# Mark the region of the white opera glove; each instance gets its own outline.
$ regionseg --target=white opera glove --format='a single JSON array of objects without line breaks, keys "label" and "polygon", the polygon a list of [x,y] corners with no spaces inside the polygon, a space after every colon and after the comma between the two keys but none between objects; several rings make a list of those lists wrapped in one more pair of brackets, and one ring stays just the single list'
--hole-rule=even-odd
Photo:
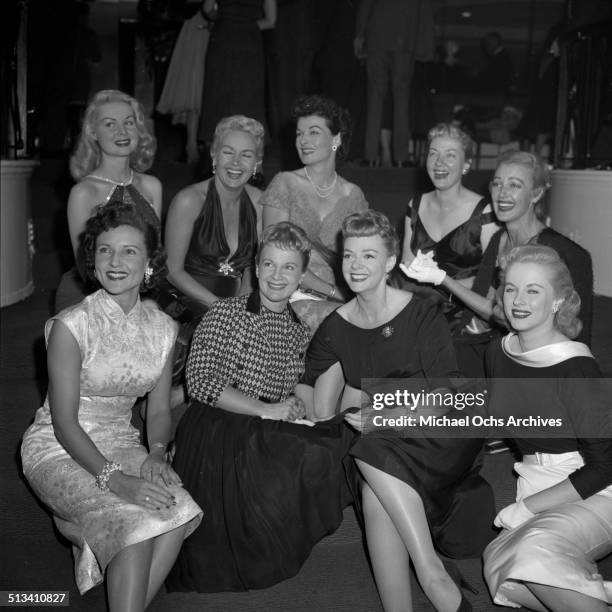
[{"label": "white opera glove", "polygon": [[521,525],[535,516],[526,506],[522,500],[505,507],[498,513],[494,520],[494,525],[497,527],[507,529],[513,529]]},{"label": "white opera glove", "polygon": [[402,262],[400,268],[406,276],[415,280],[421,283],[429,283],[435,285],[440,285],[446,276],[446,272],[440,269],[433,257],[433,250],[424,255],[419,249],[416,256],[407,268]]}]

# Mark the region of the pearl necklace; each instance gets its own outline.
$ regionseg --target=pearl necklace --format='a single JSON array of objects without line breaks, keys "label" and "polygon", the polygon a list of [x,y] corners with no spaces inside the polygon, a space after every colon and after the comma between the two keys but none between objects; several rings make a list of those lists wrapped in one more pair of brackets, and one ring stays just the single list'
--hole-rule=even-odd
[{"label": "pearl necklace", "polygon": [[130,169],[130,174],[129,178],[125,181],[118,181],[104,176],[93,174],[89,174],[88,177],[97,179],[107,183],[123,187],[128,186],[132,183],[134,177],[134,173],[132,169]]},{"label": "pearl necklace", "polygon": [[306,166],[304,166],[304,171],[306,176],[308,180],[319,197],[325,199],[329,197],[335,187],[337,180],[338,175],[336,171],[334,171],[334,178],[330,186],[326,187],[321,187],[317,185],[312,179],[309,174]]}]

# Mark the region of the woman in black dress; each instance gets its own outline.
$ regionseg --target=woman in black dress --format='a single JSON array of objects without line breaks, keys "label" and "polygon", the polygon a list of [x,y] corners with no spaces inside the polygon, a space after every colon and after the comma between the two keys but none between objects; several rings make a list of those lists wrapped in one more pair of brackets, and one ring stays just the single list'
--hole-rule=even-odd
[{"label": "woman in black dress", "polygon": [[[490,526],[494,512],[492,491],[479,474],[475,461],[482,447],[481,439],[430,439],[423,437],[402,438],[397,432],[379,432],[375,435],[361,437],[350,451],[365,480],[362,497],[367,541],[376,581],[385,610],[411,610],[409,564],[412,559],[421,586],[437,610],[452,611],[470,609],[436,553],[434,543],[449,556],[462,557],[479,556],[494,534]],[[397,235],[384,215],[373,210],[348,216],[343,225],[343,275],[355,297],[328,316],[319,328],[309,348],[301,395],[307,399],[305,386],[312,387],[310,400],[318,417],[325,418],[335,413],[339,395],[342,409],[361,404],[362,378],[416,379],[431,390],[437,388],[437,381],[459,376],[448,325],[432,301],[388,286],[386,280],[396,261],[398,250]],[[357,428],[362,429],[363,414],[347,414],[346,420]]]},{"label": "woman in black dress", "polygon": [[171,202],[166,221],[165,242],[168,253],[168,279],[175,289],[181,303],[199,319],[218,299],[251,292],[251,269],[257,244],[261,216],[258,204],[262,192],[248,183],[262,162],[264,146],[264,127],[257,121],[241,114],[222,118],[216,127],[214,139],[210,151],[214,176],[206,180],[190,185],[179,192]]},{"label": "woman in black dress", "polygon": [[182,390],[177,387],[183,380],[184,365],[193,333],[202,316],[217,299],[250,293],[252,289],[252,269],[261,221],[261,212],[258,203],[262,191],[247,183],[255,174],[262,161],[264,146],[264,128],[257,120],[241,115],[233,115],[222,119],[217,125],[210,151],[214,176],[182,189],[171,202],[165,223],[165,244],[168,254],[168,281],[158,293],[157,300],[164,310],[180,322],[174,358],[173,379],[175,386],[173,403],[182,400]]},{"label": "woman in black dress", "polygon": [[[459,128],[451,124],[441,123],[428,130],[428,150],[426,164],[428,175],[434,187],[433,191],[415,196],[407,206],[402,254],[402,263],[408,267],[420,249],[424,253],[433,252],[438,265],[454,279],[470,289],[489,241],[498,228],[494,218],[490,200],[466,188],[462,183],[463,176],[468,172],[472,163],[474,144],[471,138]],[[453,320],[461,309],[457,305],[446,301],[445,308],[449,322]]]},{"label": "woman in black dress", "polygon": [[581,316],[583,327],[578,340],[590,344],[593,292],[593,275],[591,257],[585,249],[545,224],[544,194],[550,186],[550,175],[547,166],[542,159],[531,153],[520,151],[509,151],[500,157],[490,188],[493,207],[497,219],[503,226],[491,239],[482,257],[482,262],[470,289],[437,264],[436,258],[432,259],[430,254],[417,256],[408,267],[400,265],[407,276],[420,282],[442,287],[467,306],[469,311],[455,343],[462,370],[467,376],[484,376],[484,353],[499,324],[507,328],[507,322],[493,316],[495,291],[499,283],[499,268],[510,250],[516,246],[531,244],[549,246],[555,249],[568,266],[582,303]]},{"label": "woman in black dress", "polygon": [[[509,255],[498,299],[513,330],[500,341],[491,344],[487,352],[487,368],[490,375],[490,412],[513,437],[522,459],[513,466],[518,475],[516,501],[500,511],[494,523],[504,529],[484,552],[484,575],[496,605],[568,612],[606,612],[612,602],[612,582],[604,580],[597,571],[596,562],[612,552],[612,436],[609,406],[610,386],[603,381],[596,361],[585,344],[570,340],[580,332],[581,324],[577,317],[580,301],[567,268],[554,250],[548,247],[527,245],[513,249]],[[553,427],[517,427],[509,420],[513,417],[517,420],[533,417],[558,421]]]},{"label": "woman in black dress", "polygon": [[287,303],[307,268],[311,245],[302,230],[287,221],[268,227],[261,238],[256,271],[260,289],[250,295],[218,300],[204,316],[194,336],[186,371],[190,404],[177,429],[174,467],[189,492],[206,510],[206,520],[184,546],[166,584],[170,590],[207,592],[236,591],[268,587],[297,573],[316,542],[340,526],[343,509],[351,501],[343,463],[354,435],[343,422],[318,424],[295,422],[304,416],[304,405],[292,392],[303,370],[304,357],[310,334],[308,327],[300,321]]}]

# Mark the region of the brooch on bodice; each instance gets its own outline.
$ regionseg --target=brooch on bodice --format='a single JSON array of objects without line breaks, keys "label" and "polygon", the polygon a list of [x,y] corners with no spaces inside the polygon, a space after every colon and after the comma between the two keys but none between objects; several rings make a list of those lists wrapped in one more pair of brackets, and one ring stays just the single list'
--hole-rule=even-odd
[{"label": "brooch on bodice", "polygon": [[381,333],[384,338],[389,338],[393,335],[395,330],[394,329],[391,325],[385,325],[382,330]]},{"label": "brooch on bodice", "polygon": [[225,276],[227,276],[231,275],[235,273],[235,271],[231,264],[227,261],[222,261],[219,265],[218,271]]}]

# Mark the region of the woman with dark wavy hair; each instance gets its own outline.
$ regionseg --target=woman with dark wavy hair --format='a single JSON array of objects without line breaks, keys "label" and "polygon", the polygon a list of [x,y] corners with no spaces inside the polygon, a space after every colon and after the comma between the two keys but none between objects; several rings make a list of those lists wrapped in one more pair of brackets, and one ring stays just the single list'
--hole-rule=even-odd
[{"label": "woman with dark wavy hair", "polygon": [[551,247],[529,245],[515,248],[508,254],[497,306],[502,308],[512,331],[499,342],[491,343],[487,353],[487,369],[490,376],[490,414],[508,424],[510,415],[518,419],[537,416],[559,422],[545,433],[531,427],[520,430],[507,426],[506,433],[512,436],[522,459],[513,466],[518,475],[516,501],[499,511],[494,524],[504,530],[486,549],[484,555],[484,574],[495,603],[512,607],[524,607],[535,610],[605,612],[612,601],[612,584],[597,573],[595,562],[612,552],[612,431],[609,414],[609,392],[605,395],[597,362],[586,345],[572,340],[579,334],[583,323],[578,319],[580,300],[567,267]]},{"label": "woman with dark wavy hair", "polygon": [[70,162],[70,172],[77,182],[70,192],[67,211],[69,232],[76,265],[62,277],[56,296],[56,312],[83,299],[92,288],[88,283],[83,265],[83,257],[79,249],[79,241],[87,220],[92,214],[97,205],[115,200],[129,203],[161,230],[162,187],[158,179],[145,173],[153,162],[156,149],[156,141],[149,128],[141,104],[134,98],[118,90],[101,90],[93,96],[85,112],[81,132]]},{"label": "woman with dark wavy hair", "polygon": [[[140,290],[152,286],[165,272],[165,260],[157,226],[142,217],[129,203],[113,202],[102,207],[86,223],[84,246],[88,273],[101,289],[47,321],[45,331],[48,347],[49,388],[47,398],[23,438],[21,454],[24,473],[34,492],[50,508],[59,531],[73,544],[77,587],[82,594],[106,579],[110,611],[143,611],[154,597],[175,560],[185,537],[191,533],[200,521],[202,512],[182,486],[181,480],[165,459],[170,435],[170,387],[172,355],[176,333],[176,324],[150,301],[140,301]],[[130,424],[134,402],[146,394],[147,398],[146,432],[148,450],[140,444],[140,433]]]},{"label": "woman with dark wavy hair", "polygon": [[292,304],[296,312],[314,332],[325,316],[344,302],[348,294],[340,269],[339,252],[340,230],[343,219],[349,214],[366,210],[368,205],[360,188],[341,177],[336,170],[337,160],[343,159],[349,147],[351,132],[350,115],[333,100],[320,95],[311,95],[298,99],[293,110],[293,115],[297,122],[296,137],[296,149],[304,167],[290,172],[282,172],[276,175],[261,198],[260,203],[263,207],[263,223],[265,227],[277,222],[288,220],[301,227],[307,234],[313,245],[311,261],[300,286],[300,290],[292,299]]}]

